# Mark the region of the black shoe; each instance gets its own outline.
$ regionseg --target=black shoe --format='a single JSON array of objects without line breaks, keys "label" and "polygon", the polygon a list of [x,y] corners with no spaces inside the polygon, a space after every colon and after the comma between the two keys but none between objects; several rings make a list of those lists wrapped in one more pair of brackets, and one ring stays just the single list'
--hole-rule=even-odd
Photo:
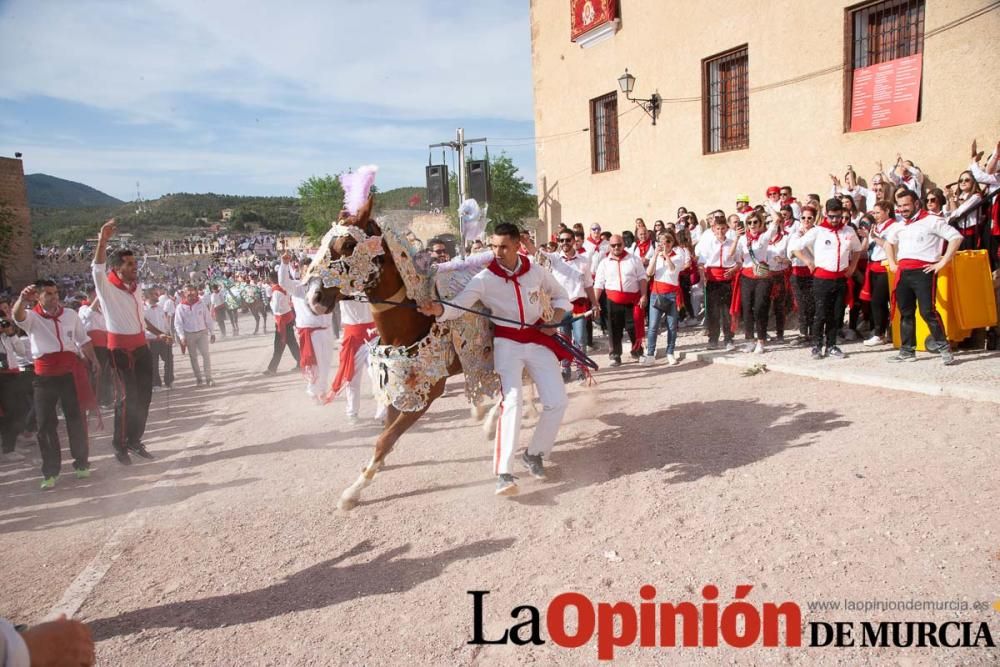
[{"label": "black shoe", "polygon": [[811,355],[812,359],[817,360],[822,359],[824,355],[822,349],[818,346],[812,347]]},{"label": "black shoe", "polygon": [[917,359],[915,353],[911,352],[905,352],[901,350],[898,354],[896,354],[891,356],[886,360],[890,363],[911,362],[915,362]]},{"label": "black shoe", "polygon": [[710,350],[715,350],[719,349],[720,345],[718,341],[709,341],[707,345],[707,349]]},{"label": "black shoe", "polygon": [[770,339],[772,343],[779,344],[785,344],[786,342],[784,335],[778,335],[771,339]]},{"label": "black shoe", "polygon": [[131,465],[132,461],[127,451],[123,450],[119,450],[115,449],[115,457],[120,464],[125,465]]},{"label": "black shoe", "polygon": [[149,460],[153,460],[155,458],[145,447],[141,442],[137,445],[129,446],[128,450],[141,457]]},{"label": "black shoe", "polygon": [[623,364],[622,363],[620,358],[612,357],[610,363],[610,367],[619,367]]},{"label": "black shoe", "polygon": [[204,383],[203,382],[201,379],[197,379],[199,380],[196,380],[196,388],[201,387],[202,387]]},{"label": "black shoe", "polygon": [[209,387],[213,387],[215,386],[215,382],[211,379],[209,379],[206,381],[206,385]]},{"label": "black shoe", "polygon": [[262,372],[262,375],[269,376],[274,376],[278,373],[274,370],[270,369],[267,369]]},{"label": "black shoe", "polygon": [[564,367],[561,371],[561,373],[564,384],[571,382],[572,376],[572,369],[569,367]]},{"label": "black shoe", "polygon": [[847,355],[837,346],[832,346],[828,351],[828,356],[837,359],[844,359]]},{"label": "black shoe", "polygon": [[542,454],[532,455],[525,450],[522,454],[521,460],[534,478],[539,479],[545,479],[546,475],[544,470],[542,458]]}]

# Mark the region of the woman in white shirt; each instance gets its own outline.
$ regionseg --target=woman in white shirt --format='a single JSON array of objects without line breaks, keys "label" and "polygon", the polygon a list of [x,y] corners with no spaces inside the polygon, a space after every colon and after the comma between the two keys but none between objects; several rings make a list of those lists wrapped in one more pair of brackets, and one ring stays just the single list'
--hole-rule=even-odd
[{"label": "woman in white shirt", "polygon": [[659,235],[654,255],[647,268],[647,277],[651,287],[651,296],[647,332],[646,351],[641,364],[652,364],[655,359],[656,339],[661,319],[666,317],[667,329],[667,364],[673,366],[678,363],[674,355],[677,336],[679,308],[683,305],[683,293],[680,286],[680,276],[691,264],[691,255],[687,250],[679,246],[676,234],[668,230]]},{"label": "woman in white shirt", "polygon": [[953,187],[949,187],[947,221],[959,230],[963,237],[961,250],[977,249],[978,245],[978,232],[980,221],[980,210],[979,206],[983,200],[980,186],[972,172],[967,170],[960,174],[957,184],[957,192]]}]

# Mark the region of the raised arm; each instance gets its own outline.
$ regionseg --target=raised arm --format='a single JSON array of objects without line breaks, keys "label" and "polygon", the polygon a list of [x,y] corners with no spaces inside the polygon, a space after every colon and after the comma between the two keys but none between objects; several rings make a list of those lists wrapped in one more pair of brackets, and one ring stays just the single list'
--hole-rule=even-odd
[{"label": "raised arm", "polygon": [[299,283],[291,278],[289,264],[291,257],[289,253],[284,253],[281,258],[281,264],[278,268],[278,281],[280,286],[285,289],[289,296],[301,298],[305,298],[305,288]]},{"label": "raised arm", "polygon": [[105,264],[107,258],[106,254],[107,244],[109,240],[116,230],[116,220],[112,217],[101,227],[94,259],[94,264]]}]

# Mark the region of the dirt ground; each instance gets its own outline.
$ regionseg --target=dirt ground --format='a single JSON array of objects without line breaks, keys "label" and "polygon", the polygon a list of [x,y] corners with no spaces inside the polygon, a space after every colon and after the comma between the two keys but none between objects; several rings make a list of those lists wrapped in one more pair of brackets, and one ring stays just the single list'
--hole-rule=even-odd
[{"label": "dirt ground", "polygon": [[[737,584],[751,584],[750,605],[793,601],[801,607],[803,645],[809,642],[808,623],[820,621],[986,621],[1000,643],[1000,611],[810,611],[812,601],[947,601],[994,604],[1000,597],[1000,534],[996,406],[774,374],[742,378],[738,369],[689,361],[675,368],[626,366],[599,372],[596,388],[571,387],[571,405],[544,483],[522,473],[519,497],[494,498],[490,443],[469,417],[459,378],[450,379],[448,392],[401,442],[355,511],[338,512],[337,499],[367,459],[377,430],[369,419],[356,427],[344,423],[342,401],[322,408],[309,403],[297,372],[262,377],[272,344],[270,335],[223,340],[212,349],[218,387],[195,390],[186,360],[178,357],[175,389],[156,394],[145,441],[158,460],[123,468],[114,461],[106,434],[92,439],[95,475],[84,482],[64,474],[54,491],[41,493],[36,463],[0,466],[0,549],[4,555],[0,616],[32,623],[61,608],[74,612],[94,630],[101,665],[429,665],[596,664],[596,639],[574,649],[553,645],[543,617],[551,599],[564,592],[579,592],[596,602],[641,603],[640,586],[654,585],[656,602],[703,602],[703,586],[717,585],[720,610],[732,602]],[[613,654],[623,664],[998,664],[1000,650],[985,648],[762,648],[640,648],[638,642]],[[483,608],[485,637],[495,638],[514,623],[510,611],[523,604],[541,609],[543,646],[469,645],[473,632],[472,590],[488,591]],[[368,398],[361,413],[370,418],[375,407]]]}]

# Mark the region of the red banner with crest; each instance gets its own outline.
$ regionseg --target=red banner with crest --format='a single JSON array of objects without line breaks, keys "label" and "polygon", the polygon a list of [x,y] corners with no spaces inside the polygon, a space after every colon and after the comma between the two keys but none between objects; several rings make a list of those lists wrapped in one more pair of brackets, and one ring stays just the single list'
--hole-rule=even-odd
[{"label": "red banner with crest", "polygon": [[579,37],[595,28],[610,22],[618,18],[618,0],[570,0],[571,10],[571,41],[576,41]]}]

